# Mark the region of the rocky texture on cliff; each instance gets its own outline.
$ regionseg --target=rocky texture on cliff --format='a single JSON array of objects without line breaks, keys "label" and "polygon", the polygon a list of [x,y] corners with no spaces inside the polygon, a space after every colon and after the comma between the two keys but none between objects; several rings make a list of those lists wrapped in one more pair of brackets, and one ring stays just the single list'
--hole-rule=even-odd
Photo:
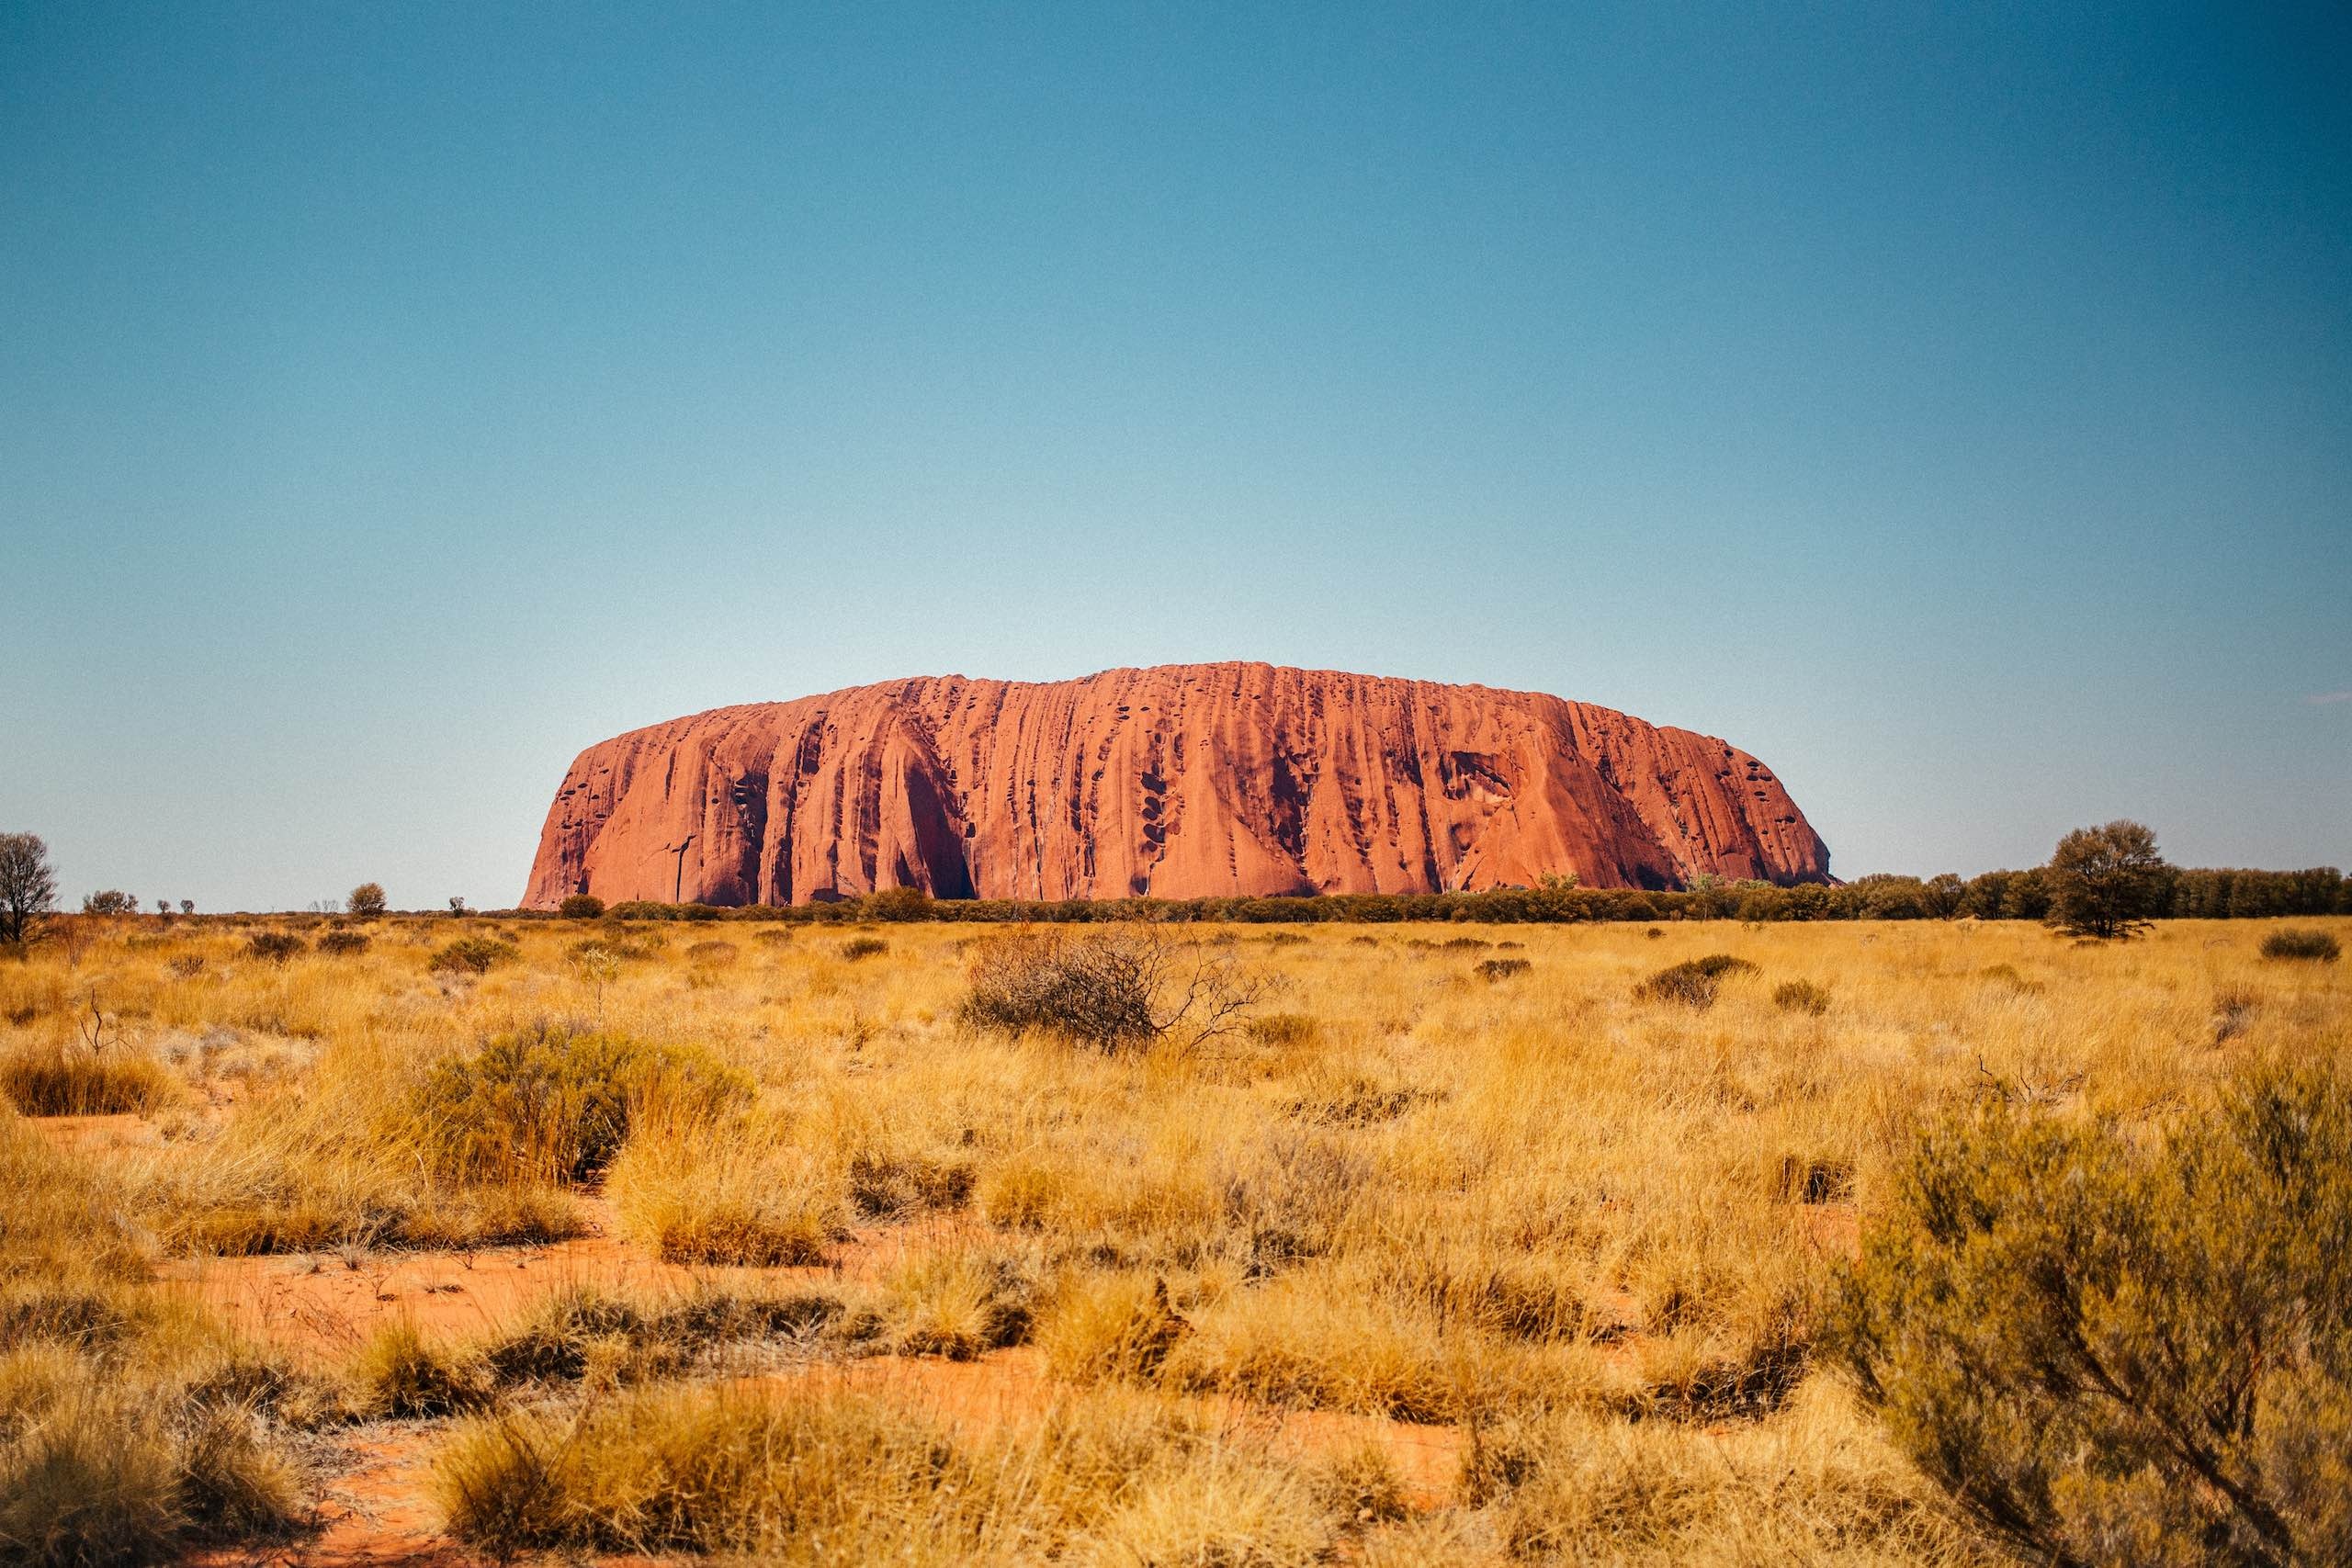
[{"label": "rocky texture on cliff", "polygon": [[1827,851],[1769,768],[1726,742],[1542,694],[1237,663],[1118,670],[1056,683],[922,677],[702,713],[601,741],[575,760],[547,817],[524,906],[549,908],[569,894],[727,905],[800,903],[908,886],[942,897],[1040,899],[1477,890],[1573,873],[1588,886],[1679,887],[1699,874],[1786,882],[1826,879]]}]

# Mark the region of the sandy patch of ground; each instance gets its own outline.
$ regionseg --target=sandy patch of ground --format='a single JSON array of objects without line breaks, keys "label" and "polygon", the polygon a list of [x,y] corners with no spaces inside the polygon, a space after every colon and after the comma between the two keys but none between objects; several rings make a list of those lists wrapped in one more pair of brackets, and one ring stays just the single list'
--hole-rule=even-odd
[{"label": "sandy patch of ground", "polygon": [[152,1122],[138,1113],[28,1118],[26,1124],[61,1147],[89,1155],[101,1155],[124,1148],[153,1145],[160,1138]]},{"label": "sandy patch of ground", "polygon": [[427,1338],[464,1338],[512,1324],[550,1295],[588,1285],[614,1292],[685,1294],[704,1288],[754,1292],[799,1280],[812,1283],[876,1278],[895,1266],[907,1250],[936,1243],[950,1227],[927,1224],[873,1228],[843,1244],[827,1266],[786,1269],[695,1268],[669,1264],[619,1235],[608,1205],[594,1198],[582,1200],[593,1234],[548,1246],[489,1248],[469,1253],[386,1252],[175,1259],[158,1267],[158,1281],[205,1303],[242,1333],[290,1350],[330,1357],[354,1349],[388,1321],[408,1320]]},{"label": "sandy patch of ground", "polygon": [[[881,1357],[842,1363],[819,1363],[762,1380],[775,1382],[827,1382],[870,1392],[928,1416],[962,1433],[975,1437],[1039,1420],[1077,1393],[1047,1374],[1036,1351],[1024,1348],[998,1351],[966,1362],[932,1358]],[[1459,1474],[1465,1436],[1462,1428],[1320,1411],[1283,1410],[1218,1395],[1185,1397],[1182,1404],[1205,1417],[1230,1440],[1305,1460],[1369,1443],[1385,1449],[1417,1506],[1435,1506],[1451,1495]]]}]

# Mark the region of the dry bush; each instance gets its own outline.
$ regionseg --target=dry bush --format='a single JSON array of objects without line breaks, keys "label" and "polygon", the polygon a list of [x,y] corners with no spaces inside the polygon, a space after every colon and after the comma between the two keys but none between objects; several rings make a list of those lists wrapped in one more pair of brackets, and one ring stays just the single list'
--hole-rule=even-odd
[{"label": "dry bush", "polygon": [[1436,1314],[1374,1295],[1368,1299],[1344,1279],[1325,1275],[1288,1275],[1255,1290],[1237,1292],[1190,1315],[1193,1331],[1182,1338],[1168,1359],[1165,1375],[1173,1387],[1226,1393],[1268,1403],[1423,1421],[1454,1421],[1467,1413],[1495,1359],[1479,1335],[1451,1330]]},{"label": "dry bush", "polygon": [[435,1480],[456,1537],[496,1555],[526,1550],[741,1553],[780,1563],[888,1562],[923,1568],[1050,1561],[1098,1565],[1216,1564],[1231,1568],[1305,1568],[1329,1560],[1337,1534],[1331,1504],[1299,1467],[1243,1452],[1164,1404],[1132,1395],[1088,1397],[981,1441],[961,1441],[884,1397],[830,1387],[736,1387],[649,1390],[590,1405],[575,1416],[510,1414],[467,1424],[444,1447]]},{"label": "dry bush", "polygon": [[1826,1015],[1831,1004],[1830,993],[1824,987],[1806,980],[1792,980],[1778,985],[1772,994],[1773,1004],[1779,1010],[1817,1017]]},{"label": "dry bush", "polygon": [[2006,1560],[1949,1517],[1895,1453],[1860,1421],[1841,1391],[1816,1382],[1780,1418],[1713,1433],[1659,1420],[1628,1424],[1589,1410],[1569,1410],[1474,1428],[1462,1480],[1468,1499],[1486,1506],[1504,1551],[1520,1560],[1649,1565],[1653,1568],[1781,1562],[1920,1563],[1947,1568],[1992,1568]]},{"label": "dry bush", "polygon": [[1635,988],[1638,999],[1672,1003],[1702,1010],[1713,1005],[1724,976],[1756,972],[1756,964],[1730,954],[1715,953],[1677,964],[1657,971]]},{"label": "dry bush", "polygon": [[626,1034],[544,1024],[495,1036],[475,1055],[439,1061],[423,1078],[412,1098],[411,1113],[432,1168],[447,1178],[469,1181],[585,1182],[601,1174],[621,1150],[634,1120],[653,1106],[686,1121],[706,1119],[745,1103],[752,1093],[748,1078],[696,1050],[649,1045]]},{"label": "dry bush", "polygon": [[714,969],[732,965],[740,956],[740,950],[731,942],[717,940],[694,942],[686,948],[685,956],[689,964],[698,968]]},{"label": "dry bush", "polygon": [[883,1282],[881,1311],[892,1348],[901,1354],[942,1356],[961,1360],[1023,1340],[1031,1328],[1040,1287],[1035,1258],[1005,1247],[978,1243],[937,1247],[910,1256],[896,1266]]},{"label": "dry bush", "polygon": [[759,1345],[854,1344],[872,1333],[871,1316],[852,1315],[838,1294],[818,1289],[749,1293],[708,1289],[672,1300],[650,1299],[576,1285],[542,1300],[520,1321],[470,1343],[437,1344],[424,1340],[411,1323],[394,1322],[378,1330],[345,1370],[353,1411],[368,1417],[427,1418],[480,1410],[519,1390],[559,1391],[566,1384],[639,1385],[681,1375],[723,1349]]},{"label": "dry bush", "polygon": [[1443,1093],[1386,1071],[1373,1071],[1324,1061],[1314,1063],[1297,1081],[1297,1091],[1284,1106],[1289,1115],[1317,1124],[1363,1128],[1391,1122],[1423,1105],[1443,1100]]},{"label": "dry bush", "polygon": [[1532,962],[1520,957],[1484,960],[1473,967],[1474,971],[1479,977],[1491,983],[1527,973],[1532,967]]},{"label": "dry bush", "polygon": [[1153,927],[1073,937],[1057,931],[1000,939],[984,944],[974,959],[958,1016],[970,1029],[1011,1034],[1035,1030],[1107,1053],[1134,1048],[1179,1034],[1195,1043],[1240,1027],[1267,992],[1263,981],[1242,975],[1229,956],[1178,944]]},{"label": "dry bush", "polygon": [[862,936],[852,939],[842,945],[839,955],[846,961],[854,962],[888,953],[889,943],[881,938]]},{"label": "dry bush", "polygon": [[2263,957],[2273,960],[2334,963],[2340,957],[2341,945],[2334,935],[2326,931],[2290,929],[2273,931],[2261,943],[2260,951]]},{"label": "dry bush", "polygon": [[251,1401],[276,1385],[273,1374],[259,1375],[201,1319],[154,1297],[143,1285],[146,1258],[124,1214],[125,1192],[85,1163],[51,1150],[12,1118],[0,1126],[0,1562],[61,1565],[144,1563],[176,1559],[193,1545],[281,1537],[300,1519],[303,1499],[299,1470]]},{"label": "dry bush", "polygon": [[80,1043],[58,1042],[17,1047],[0,1058],[0,1093],[25,1116],[62,1116],[152,1112],[185,1099],[185,1086],[164,1065],[146,1051],[116,1044],[96,1051]]},{"label": "dry bush", "polygon": [[355,1407],[364,1416],[401,1419],[432,1418],[477,1409],[491,1402],[495,1382],[482,1358],[425,1343],[412,1320],[398,1318],[378,1329],[363,1346],[346,1371],[356,1393]]},{"label": "dry bush", "polygon": [[2027,978],[2012,964],[2004,963],[1988,966],[1981,971],[1981,978],[2018,995],[2039,995],[2046,988],[2039,982]]},{"label": "dry bush", "polygon": [[663,1125],[637,1132],[614,1165],[606,1185],[626,1234],[672,1263],[768,1266],[816,1264],[824,1261],[829,1246],[846,1236],[844,1188],[840,1173],[806,1149],[778,1145],[743,1125],[673,1117]]},{"label": "dry bush", "polygon": [[1155,1377],[1189,1325],[1172,1307],[1166,1280],[1135,1273],[1103,1272],[1086,1274],[1064,1285],[1042,1314],[1035,1336],[1047,1368],[1057,1376],[1082,1383],[1120,1378],[1147,1381]]},{"label": "dry bush", "polygon": [[941,1434],[870,1399],[846,1395],[795,1397],[748,1390],[660,1389],[592,1405],[574,1417],[509,1413],[464,1427],[444,1447],[435,1478],[449,1530],[458,1540],[502,1556],[524,1550],[740,1552],[782,1561],[953,1561],[952,1552],[979,1544],[986,1502],[974,1472]]},{"label": "dry bush", "polygon": [[253,934],[246,945],[246,953],[254,959],[281,964],[307,950],[307,944],[301,937],[291,932],[274,931],[264,931]]},{"label": "dry bush", "polygon": [[1250,1018],[1245,1026],[1249,1037],[1259,1044],[1283,1049],[1295,1049],[1314,1044],[1321,1034],[1320,1021],[1310,1015],[1293,1012],[1275,1012]]},{"label": "dry bush", "polygon": [[2213,1043],[2218,1046],[2245,1032],[2261,1010],[2262,999],[2260,993],[2249,986],[2231,985],[2216,988],[2211,1021]]},{"label": "dry bush", "polygon": [[427,962],[428,972],[482,975],[498,965],[517,959],[520,954],[516,944],[502,937],[468,936],[459,938],[438,948]]},{"label": "dry bush", "polygon": [[355,956],[367,951],[371,941],[366,933],[345,929],[331,930],[320,937],[316,951],[324,955],[341,957]]},{"label": "dry bush", "polygon": [[[328,1054],[301,1075],[251,1096],[216,1136],[127,1163],[138,1212],[170,1250],[233,1255],[318,1250],[343,1245],[458,1247],[555,1239],[580,1233],[580,1216],[560,1191],[513,1168],[513,1128],[491,1128],[459,1119],[499,1104],[496,1083],[482,1096],[428,1093],[435,1069],[384,1050],[352,1047]],[[460,1168],[469,1138],[495,1150],[495,1172]],[[419,1119],[421,1104],[435,1111],[431,1120]]]}]

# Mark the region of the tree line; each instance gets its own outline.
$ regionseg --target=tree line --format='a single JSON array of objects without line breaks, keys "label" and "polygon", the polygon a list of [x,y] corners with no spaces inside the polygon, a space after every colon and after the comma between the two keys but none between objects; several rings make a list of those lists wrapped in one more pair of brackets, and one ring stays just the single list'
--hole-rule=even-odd
[{"label": "tree line", "polygon": [[2123,820],[2069,833],[2044,866],[1962,876],[1867,875],[1848,883],[1816,882],[1788,886],[1702,875],[1676,890],[1589,888],[1570,877],[1548,877],[1537,886],[1468,892],[1044,901],[932,898],[905,887],[810,905],[729,908],[634,900],[610,906],[585,895],[566,901],[563,914],[650,919],[806,921],[933,919],[985,922],[1076,922],[1136,919],[1278,923],[1445,921],[1532,923],[1739,919],[1747,921],[2010,919],[2046,921],[2087,936],[2124,936],[2153,919],[2301,917],[2352,913],[2352,880],[2333,866],[2300,871],[2178,868],[2164,862],[2149,829]]},{"label": "tree line", "polygon": [[[588,894],[567,897],[558,914],[573,919],[814,922],[931,919],[977,922],[1211,921],[1263,923],[1474,921],[1523,923],[1735,919],[1748,921],[2016,919],[2044,921],[2078,935],[2126,938],[2154,919],[2305,917],[2352,913],[2352,880],[2333,866],[2294,871],[2180,868],[2165,862],[2150,829],[2120,820],[2067,834],[2044,866],[1987,872],[1973,877],[1872,874],[1851,881],[1781,885],[1701,875],[1680,889],[1587,888],[1571,876],[1546,876],[1536,886],[1428,894],[1358,894],[1091,900],[937,899],[906,887],[803,905],[726,907],[631,900],[611,906]],[[0,834],[0,946],[22,948],[54,914],[57,886],[44,846],[34,834]],[[328,909],[367,919],[389,912],[385,890],[370,881]],[[138,914],[138,899],[110,889],[84,898],[85,916]],[[451,916],[475,913],[453,897]]]}]

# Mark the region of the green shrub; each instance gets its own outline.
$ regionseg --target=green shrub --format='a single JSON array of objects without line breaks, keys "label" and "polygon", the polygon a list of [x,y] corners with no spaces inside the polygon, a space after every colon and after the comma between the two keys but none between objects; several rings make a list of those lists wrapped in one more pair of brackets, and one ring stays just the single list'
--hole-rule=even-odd
[{"label": "green shrub", "polygon": [[2352,1451],[2352,1080],[2324,1066],[2259,1070],[2231,1086],[2216,1108],[2183,1116],[2161,1136],[1990,1101],[1929,1133],[1833,1296],[1826,1341],[1919,1467],[1966,1512],[2036,1562],[2317,1564],[2352,1560],[2344,1455]]},{"label": "green shrub", "polygon": [[416,1087],[410,1108],[439,1174],[461,1180],[592,1180],[618,1155],[635,1118],[654,1105],[689,1118],[715,1116],[749,1101],[752,1091],[749,1078],[695,1049],[650,1045],[622,1034],[545,1025],[499,1035],[470,1057],[447,1058],[435,1065]]},{"label": "green shrub", "polygon": [[2339,958],[2341,950],[2336,938],[2327,931],[2317,930],[2287,929],[2273,931],[2262,942],[2260,952],[2265,958],[2276,960],[2334,962]]},{"label": "green shrub", "polygon": [[1662,968],[1636,987],[1635,995],[1639,999],[1669,1002],[1702,1010],[1711,1007],[1716,999],[1723,976],[1755,972],[1756,964],[1732,955],[1718,953]]},{"label": "green shrub", "polygon": [[594,919],[605,914],[606,907],[604,900],[593,895],[582,893],[570,896],[561,900],[558,912],[562,918],[575,919]]},{"label": "green shrub", "polygon": [[893,887],[870,895],[864,900],[864,912],[868,918],[888,921],[919,921],[930,919],[933,914],[933,899],[920,889],[909,887]]},{"label": "green shrub", "polygon": [[484,974],[499,964],[519,957],[520,949],[514,943],[501,939],[483,937],[464,937],[446,944],[435,952],[428,962],[428,971],[435,972]]},{"label": "green shrub", "polygon": [[307,946],[302,938],[290,932],[265,931],[256,933],[249,939],[246,949],[248,955],[255,959],[274,963],[282,964],[305,951]]},{"label": "green shrub", "polygon": [[2154,833],[2143,824],[2121,818],[2100,827],[2077,829],[2062,838],[2043,875],[2051,895],[2047,921],[2068,934],[2095,939],[2128,939],[2163,912],[2173,870],[2159,853]]}]

